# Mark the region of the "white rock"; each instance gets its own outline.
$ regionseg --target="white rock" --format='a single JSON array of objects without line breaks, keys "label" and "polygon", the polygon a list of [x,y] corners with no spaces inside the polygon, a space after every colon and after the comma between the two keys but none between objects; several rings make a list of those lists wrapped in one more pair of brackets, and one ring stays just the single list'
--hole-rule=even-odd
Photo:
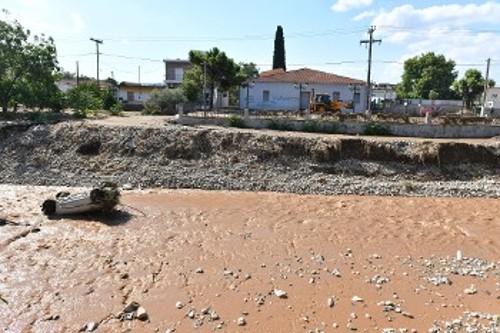
[{"label": "white rock", "polygon": [[361,297],[357,296],[353,296],[352,298],[352,302],[364,302],[364,301]]},{"label": "white rock", "polygon": [[457,261],[461,261],[463,258],[462,252],[459,250],[457,252],[456,259]]},{"label": "white rock", "polygon": [[98,326],[99,325],[95,322],[90,322],[86,324],[85,329],[86,332],[92,332],[96,330]]},{"label": "white rock", "polygon": [[465,289],[464,292],[465,293],[471,295],[475,294],[477,293],[477,289],[475,285],[471,285],[470,287]]},{"label": "white rock", "polygon": [[198,274],[204,273],[204,272],[203,268],[197,268],[195,271],[195,273],[200,273]]},{"label": "white rock", "polygon": [[148,319],[148,314],[144,307],[141,306],[140,305],[136,311],[136,318],[142,321],[144,321]]},{"label": "white rock", "polygon": [[193,319],[194,319],[195,315],[195,311],[196,310],[192,309],[188,311],[187,316],[188,318]]},{"label": "white rock", "polygon": [[274,289],[273,291],[274,295],[280,298],[287,298],[287,292],[283,290],[279,289]]},{"label": "white rock", "polygon": [[329,297],[327,300],[327,306],[329,307],[333,307],[335,305],[335,301],[334,297]]},{"label": "white rock", "polygon": [[246,321],[244,317],[239,317],[237,320],[237,325],[240,326],[244,326],[246,325]]},{"label": "white rock", "polygon": [[178,301],[179,302],[176,302],[175,306],[177,309],[181,309],[185,306],[182,302]]}]

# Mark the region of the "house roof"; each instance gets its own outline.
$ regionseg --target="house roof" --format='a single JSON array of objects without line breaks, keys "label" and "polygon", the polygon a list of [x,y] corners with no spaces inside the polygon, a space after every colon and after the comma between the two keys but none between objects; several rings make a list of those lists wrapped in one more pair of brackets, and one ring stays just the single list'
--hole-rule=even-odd
[{"label": "house roof", "polygon": [[294,70],[286,72],[282,69],[275,69],[270,71],[262,72],[258,78],[253,79],[254,82],[259,83],[299,83],[332,84],[364,84],[365,81],[320,71],[307,68],[301,68],[303,69]]},{"label": "house roof", "polygon": [[167,86],[163,83],[139,83],[122,81],[121,83],[120,81],[119,87],[144,87],[159,88],[163,88]]}]

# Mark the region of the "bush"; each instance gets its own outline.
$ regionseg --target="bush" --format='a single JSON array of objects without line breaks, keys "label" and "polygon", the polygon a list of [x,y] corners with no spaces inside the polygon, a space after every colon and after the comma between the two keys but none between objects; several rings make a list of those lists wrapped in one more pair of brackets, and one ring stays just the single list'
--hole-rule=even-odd
[{"label": "bush", "polygon": [[103,108],[104,110],[108,110],[111,111],[114,106],[118,103],[119,103],[118,99],[115,97],[112,91],[108,89],[108,90],[101,92]]},{"label": "bush", "polygon": [[317,120],[313,120],[311,121],[307,121],[303,123],[301,131],[305,132],[314,133],[318,133],[335,134],[339,132],[339,123],[335,121],[329,122],[322,122]]},{"label": "bush", "polygon": [[229,127],[244,128],[246,127],[245,121],[240,117],[233,115],[232,115],[228,117],[228,119]]},{"label": "bush", "polygon": [[150,114],[174,115],[177,113],[176,108],[176,104],[181,104],[186,102],[186,98],[181,88],[177,88],[173,89],[166,88],[162,89],[155,90],[151,93],[150,97],[145,103],[145,113]]},{"label": "bush", "polygon": [[369,122],[369,123],[365,125],[363,132],[364,135],[381,136],[389,136],[393,135],[391,130],[388,126],[373,122]]},{"label": "bush", "polygon": [[282,120],[274,118],[270,120],[267,127],[272,130],[287,131],[292,131],[295,129],[294,128],[290,123],[285,120]]},{"label": "bush", "polygon": [[122,116],[124,111],[123,104],[119,101],[117,101],[110,109],[110,111],[111,115],[116,116]]},{"label": "bush", "polygon": [[84,118],[98,110],[102,109],[103,103],[101,93],[97,85],[93,84],[82,84],[69,90],[66,94],[66,106],[75,110],[75,116],[80,118]]}]

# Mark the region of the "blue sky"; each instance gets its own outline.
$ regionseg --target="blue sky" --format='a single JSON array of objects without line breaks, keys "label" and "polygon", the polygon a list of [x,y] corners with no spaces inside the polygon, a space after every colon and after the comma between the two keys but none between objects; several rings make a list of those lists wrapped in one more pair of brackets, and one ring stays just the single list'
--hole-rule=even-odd
[{"label": "blue sky", "polygon": [[457,1],[339,0],[255,0],[251,1],[229,0],[148,0],[142,1],[122,0],[1,0],[0,7],[8,10],[10,14],[0,13],[2,20],[16,20],[36,34],[44,33],[55,38],[60,65],[66,70],[75,71],[77,60],[80,65],[80,74],[96,77],[95,45],[89,38],[102,39],[100,77],[104,78],[113,75],[117,81],[139,81],[139,68],[141,82],[161,82],[164,77],[163,59],[186,58],[190,49],[206,50],[216,46],[237,62],[255,62],[261,70],[271,69],[274,34],[278,24],[284,28],[287,66],[289,70],[306,67],[365,80],[367,69],[367,49],[358,42],[368,37],[367,30],[372,24],[376,26],[374,37],[383,41],[381,45],[374,45],[373,54],[372,81],[399,83],[404,59],[430,51],[442,54],[456,62],[460,77],[467,68],[477,68],[485,74],[487,57],[492,59],[489,77],[500,83],[500,1]]}]

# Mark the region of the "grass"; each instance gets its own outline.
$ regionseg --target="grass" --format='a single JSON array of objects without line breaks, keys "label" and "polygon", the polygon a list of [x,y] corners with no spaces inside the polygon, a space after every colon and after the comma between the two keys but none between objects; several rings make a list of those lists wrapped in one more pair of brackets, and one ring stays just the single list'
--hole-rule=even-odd
[{"label": "grass", "polygon": [[379,136],[389,136],[393,135],[393,134],[389,126],[380,124],[375,122],[369,122],[364,126],[363,133],[364,135]]},{"label": "grass", "polygon": [[229,127],[244,128],[246,128],[247,127],[245,122],[242,118],[235,115],[232,115],[228,117],[228,121]]}]

